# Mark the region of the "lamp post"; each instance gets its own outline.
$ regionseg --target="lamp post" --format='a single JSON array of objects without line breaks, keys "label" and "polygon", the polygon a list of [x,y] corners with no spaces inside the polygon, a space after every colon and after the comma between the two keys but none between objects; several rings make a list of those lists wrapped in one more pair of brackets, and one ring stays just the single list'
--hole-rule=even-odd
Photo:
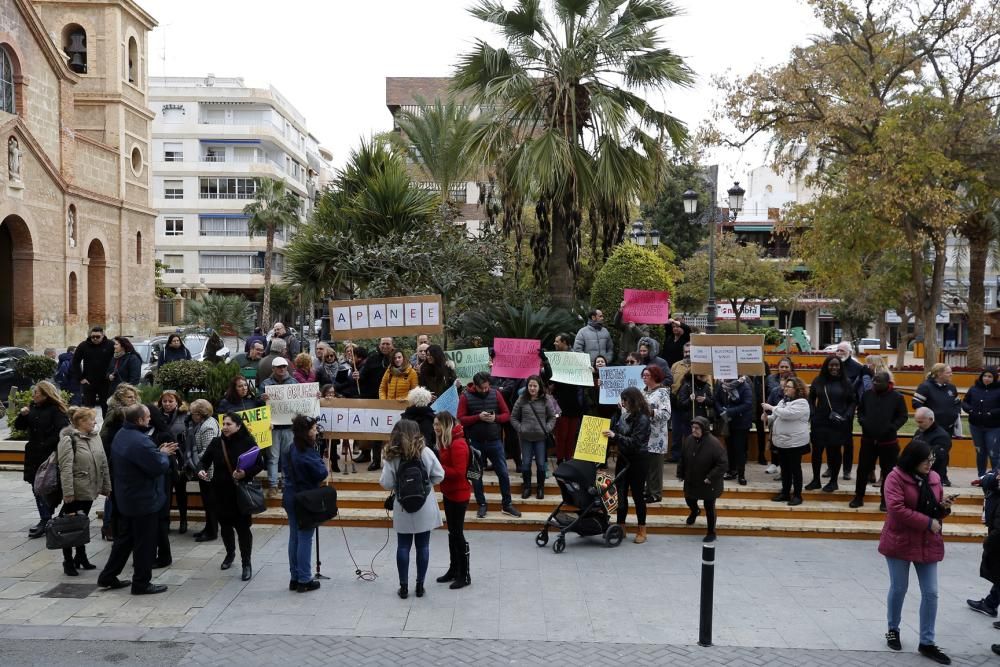
[{"label": "lamp post", "polygon": [[[717,329],[716,316],[714,251],[717,222],[717,194],[713,184],[712,201],[712,209],[710,218],[709,269],[708,301],[707,308],[706,327],[707,333],[715,333]],[[730,216],[730,221],[735,221],[738,214],[742,209],[745,192],[738,182],[734,182],[734,186],[727,191]],[[685,212],[688,216],[693,216],[697,213],[698,193],[690,188],[682,194]]]},{"label": "lamp post", "polygon": [[660,241],[660,231],[653,229],[647,233],[643,220],[637,220],[632,225],[632,231],[629,237],[632,242],[640,246],[650,246],[655,247],[659,245]]}]

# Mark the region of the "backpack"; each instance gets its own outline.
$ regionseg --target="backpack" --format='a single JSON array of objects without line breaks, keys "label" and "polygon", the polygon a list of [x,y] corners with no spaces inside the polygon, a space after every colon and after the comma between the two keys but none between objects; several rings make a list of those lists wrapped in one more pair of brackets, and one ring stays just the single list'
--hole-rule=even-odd
[{"label": "backpack", "polygon": [[403,509],[409,513],[418,512],[423,506],[431,490],[428,473],[419,457],[411,460],[400,460],[396,473],[396,498]]},{"label": "backpack", "polygon": [[482,456],[481,452],[470,445],[467,445],[469,454],[468,457],[466,473],[466,479],[470,481],[476,481],[481,480],[483,475]]}]

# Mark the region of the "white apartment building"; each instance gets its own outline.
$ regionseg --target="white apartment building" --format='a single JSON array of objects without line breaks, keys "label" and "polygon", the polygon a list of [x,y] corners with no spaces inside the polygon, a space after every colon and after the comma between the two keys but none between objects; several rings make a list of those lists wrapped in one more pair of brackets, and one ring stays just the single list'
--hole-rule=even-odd
[{"label": "white apartment building", "polygon": [[[214,291],[246,294],[251,300],[263,286],[263,255],[266,242],[262,236],[249,237],[244,207],[253,199],[259,177],[284,179],[289,189],[300,197],[302,219],[309,215],[319,191],[329,177],[331,156],[307,130],[305,117],[274,88],[247,88],[242,78],[206,77],[150,77],[150,105],[156,116],[152,125],[152,200],[156,210],[155,253],[166,267],[163,278],[166,287],[194,286],[201,282]],[[272,281],[280,282],[284,266],[283,250],[289,230],[280,229],[276,237]]]}]

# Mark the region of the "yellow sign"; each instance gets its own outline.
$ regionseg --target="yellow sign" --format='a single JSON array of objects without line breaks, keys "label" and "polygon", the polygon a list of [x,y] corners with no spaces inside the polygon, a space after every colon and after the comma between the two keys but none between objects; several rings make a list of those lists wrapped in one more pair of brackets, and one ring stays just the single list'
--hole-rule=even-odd
[{"label": "yellow sign", "polygon": [[610,420],[592,416],[583,416],[575,451],[573,458],[598,463],[604,463],[606,459],[608,438],[602,433],[610,428]]},{"label": "yellow sign", "polygon": [[[260,450],[272,445],[270,408],[267,404],[261,407],[235,412],[243,418],[244,424],[255,440]],[[224,415],[218,417],[221,426]]]}]

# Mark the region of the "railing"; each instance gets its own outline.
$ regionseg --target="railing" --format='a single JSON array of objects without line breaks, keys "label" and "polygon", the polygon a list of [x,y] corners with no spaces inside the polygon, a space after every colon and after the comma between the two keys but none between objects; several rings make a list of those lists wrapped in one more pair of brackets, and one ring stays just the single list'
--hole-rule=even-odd
[{"label": "railing", "polygon": [[[247,274],[251,275],[258,274],[262,274],[264,270],[263,267],[232,267],[210,268],[200,267],[199,272],[205,274]],[[280,273],[273,268],[272,268],[272,273]]]},{"label": "railing", "polygon": [[[938,352],[940,361],[952,367],[968,367],[968,348],[956,348],[954,349],[942,349]],[[1000,349],[996,348],[988,348],[983,350],[983,367],[1000,367]]]},{"label": "railing", "polygon": [[205,155],[201,158],[203,162],[221,163],[227,162],[226,157],[223,153],[222,155]]},{"label": "railing", "polygon": [[160,326],[167,326],[176,324],[174,314],[175,314],[174,301],[173,299],[160,299],[158,302],[158,321]]}]

